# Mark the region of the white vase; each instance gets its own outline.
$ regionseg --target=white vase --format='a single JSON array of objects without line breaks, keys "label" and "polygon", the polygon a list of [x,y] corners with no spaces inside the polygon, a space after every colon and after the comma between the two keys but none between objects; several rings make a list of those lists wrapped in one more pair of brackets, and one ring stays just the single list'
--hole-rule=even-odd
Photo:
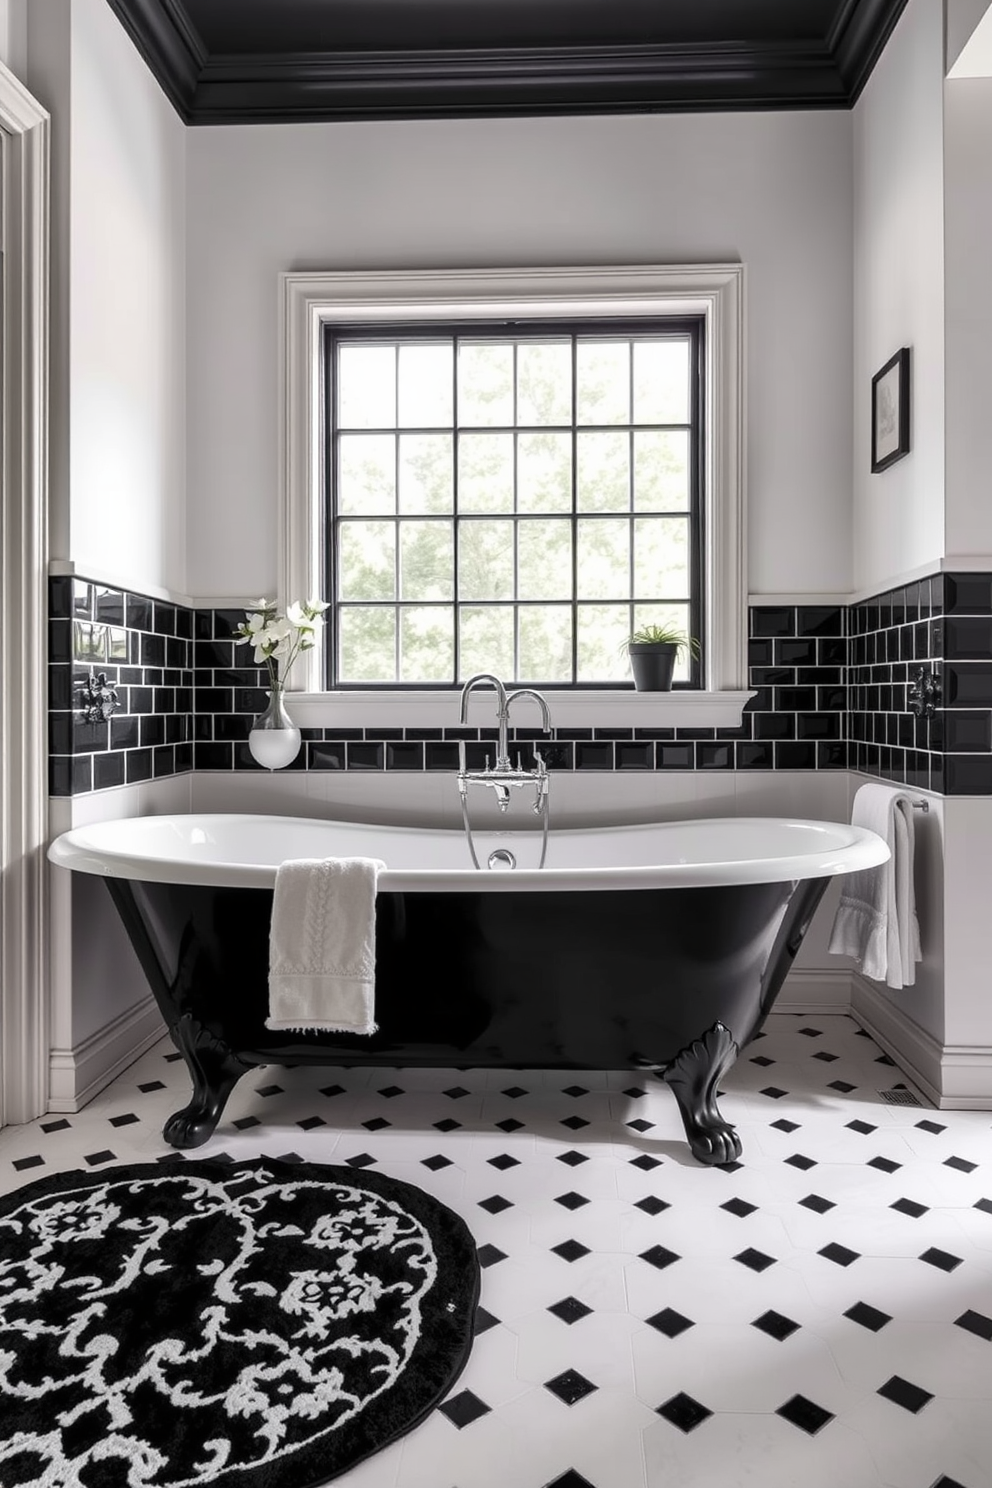
[{"label": "white vase", "polygon": [[254,720],[248,739],[249,749],[256,762],[270,770],[282,768],[290,764],[299,752],[301,741],[301,732],[292,722],[286,710],[281,686],[268,693],[269,702],[264,712]]}]

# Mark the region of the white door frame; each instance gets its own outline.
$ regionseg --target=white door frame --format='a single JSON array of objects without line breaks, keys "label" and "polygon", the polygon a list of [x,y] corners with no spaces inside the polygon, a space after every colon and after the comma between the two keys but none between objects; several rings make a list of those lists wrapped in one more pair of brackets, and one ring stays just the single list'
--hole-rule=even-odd
[{"label": "white door frame", "polygon": [[29,1121],[47,1110],[49,1047],[47,864],[47,737],[48,349],[50,135],[48,114],[9,70],[0,63],[0,202],[3,256],[0,364],[2,409],[0,485],[0,886],[0,1123]]}]

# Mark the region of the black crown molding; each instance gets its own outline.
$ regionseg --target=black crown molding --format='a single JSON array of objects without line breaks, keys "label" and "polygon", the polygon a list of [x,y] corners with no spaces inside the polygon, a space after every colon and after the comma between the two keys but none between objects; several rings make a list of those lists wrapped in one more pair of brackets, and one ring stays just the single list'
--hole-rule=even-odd
[{"label": "black crown molding", "polygon": [[828,46],[847,93],[850,106],[857,100],[905,7],[905,0],[844,0],[828,39]]},{"label": "black crown molding", "polygon": [[[231,5],[230,45],[208,52],[182,0],[107,0],[184,122],[190,125],[386,119],[852,107],[908,0],[840,0],[824,40],[789,39],[787,25],[776,39],[759,42],[714,39],[698,43],[578,46],[560,45],[304,52],[294,48],[292,28],[281,26],[279,52],[238,51],[237,5]],[[797,0],[780,0],[783,17],[794,14]],[[741,4],[739,29],[747,31],[746,4]]]}]

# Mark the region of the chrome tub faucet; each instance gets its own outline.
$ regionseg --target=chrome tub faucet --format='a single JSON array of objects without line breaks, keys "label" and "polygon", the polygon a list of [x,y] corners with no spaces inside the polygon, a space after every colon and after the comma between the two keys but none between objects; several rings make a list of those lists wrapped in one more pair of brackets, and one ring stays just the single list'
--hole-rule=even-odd
[{"label": "chrome tub faucet", "polygon": [[541,857],[539,867],[543,867],[546,855],[549,818],[548,794],[549,786],[547,767],[543,756],[537,750],[535,768],[527,770],[511,765],[508,742],[509,716],[512,705],[524,696],[534,698],[541,710],[543,730],[550,735],[552,727],[550,712],[546,699],[533,688],[520,688],[508,695],[504,684],[491,673],[473,675],[463,686],[460,707],[460,723],[466,725],[468,700],[471,693],[478,685],[490,685],[496,693],[498,736],[496,765],[491,768],[487,754],[485,768],[473,771],[467,770],[465,740],[459,741],[459,761],[458,781],[464,827],[473,862],[480,869],[469,820],[467,799],[469,786],[477,785],[492,789],[501,815],[508,810],[512,789],[533,785],[535,792],[533,812],[542,818],[543,831]]}]

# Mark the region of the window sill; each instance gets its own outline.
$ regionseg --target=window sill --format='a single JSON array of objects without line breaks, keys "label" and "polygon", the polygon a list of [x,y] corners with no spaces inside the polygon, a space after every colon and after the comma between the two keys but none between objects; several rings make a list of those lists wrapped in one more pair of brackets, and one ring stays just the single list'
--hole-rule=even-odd
[{"label": "window sill", "polygon": [[[753,691],[719,691],[640,693],[628,689],[558,693],[551,690],[546,694],[554,727],[738,727],[741,722],[743,709],[748,700],[756,695]],[[289,692],[286,699],[293,721],[300,727],[457,727],[459,723],[459,695],[453,692],[403,691]],[[469,702],[469,726],[493,726],[495,719],[492,696],[482,689]],[[526,700],[514,710],[513,727],[537,727],[540,721],[536,703]]]}]

